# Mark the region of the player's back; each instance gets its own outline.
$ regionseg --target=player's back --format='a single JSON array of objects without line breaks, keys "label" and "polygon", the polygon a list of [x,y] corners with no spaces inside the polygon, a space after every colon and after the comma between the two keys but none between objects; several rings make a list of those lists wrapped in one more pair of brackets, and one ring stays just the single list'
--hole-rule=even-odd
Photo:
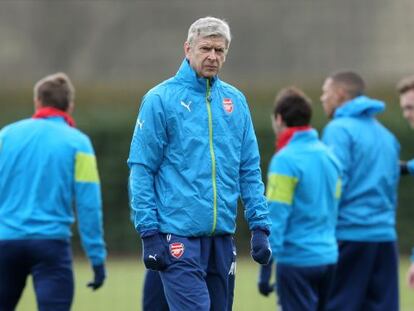
[{"label": "player's back", "polygon": [[28,119],[17,122],[3,128],[0,134],[0,239],[41,238],[61,238],[70,236],[70,225],[74,220],[72,208],[74,186],[74,170],[76,153],[87,140],[86,136],[79,131],[70,127],[59,117],[43,119]]}]

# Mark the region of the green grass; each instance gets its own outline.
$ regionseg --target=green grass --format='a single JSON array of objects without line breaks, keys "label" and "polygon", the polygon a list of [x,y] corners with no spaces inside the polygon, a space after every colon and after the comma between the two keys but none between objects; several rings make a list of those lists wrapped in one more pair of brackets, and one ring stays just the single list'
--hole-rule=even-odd
[{"label": "green grass", "polygon": [[[72,310],[77,311],[92,311],[96,310],[103,311],[108,310],[117,311],[140,310],[141,295],[143,276],[144,272],[143,265],[138,259],[124,258],[126,259],[109,259],[107,264],[108,276],[104,287],[94,293],[84,285],[92,278],[92,273],[87,262],[77,259],[75,262],[75,273],[76,283],[74,304]],[[259,295],[256,288],[256,279],[258,267],[250,258],[239,258],[237,267],[236,280],[235,299],[233,309],[236,311],[253,311],[275,310],[275,296],[273,295],[269,298],[265,298]],[[400,274],[400,291],[401,311],[408,311],[414,310],[414,296],[410,289],[406,286],[406,273],[409,263],[406,257],[401,259]],[[29,311],[36,310],[35,299],[32,288],[30,279],[16,311]]]}]

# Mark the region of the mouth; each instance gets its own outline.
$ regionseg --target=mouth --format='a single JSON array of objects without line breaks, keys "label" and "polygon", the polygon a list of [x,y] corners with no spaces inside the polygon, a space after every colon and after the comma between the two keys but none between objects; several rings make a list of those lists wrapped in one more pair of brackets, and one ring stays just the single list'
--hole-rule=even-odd
[{"label": "mouth", "polygon": [[209,65],[203,67],[206,67],[204,68],[210,71],[214,71],[217,70],[218,67],[216,66],[207,66]]}]

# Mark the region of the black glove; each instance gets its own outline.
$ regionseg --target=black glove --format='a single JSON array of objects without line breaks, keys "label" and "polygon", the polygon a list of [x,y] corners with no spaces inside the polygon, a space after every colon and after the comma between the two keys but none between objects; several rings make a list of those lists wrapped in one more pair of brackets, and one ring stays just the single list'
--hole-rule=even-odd
[{"label": "black glove", "polygon": [[270,286],[270,282],[272,271],[273,260],[271,258],[269,262],[269,263],[265,265],[260,265],[259,276],[258,289],[261,295],[268,296],[274,289],[274,284]]},{"label": "black glove", "polygon": [[399,162],[400,170],[400,174],[403,175],[408,175],[409,173],[408,166],[406,161],[401,161]]},{"label": "black glove", "polygon": [[92,266],[94,274],[94,277],[93,281],[89,282],[86,287],[90,287],[94,290],[99,289],[103,284],[106,277],[105,266],[106,265],[103,264],[99,265],[94,265]]},{"label": "black glove", "polygon": [[260,264],[266,264],[268,263],[270,259],[272,254],[269,243],[268,238],[268,232],[262,229],[256,229],[252,231],[251,246],[251,255],[254,260]]},{"label": "black glove", "polygon": [[168,252],[168,248],[163,242],[161,234],[158,232],[148,236],[142,237],[143,249],[143,260],[146,268],[151,270],[160,271],[164,270],[167,266],[169,264],[170,260]]},{"label": "black glove", "polygon": [[272,285],[269,284],[271,283],[258,283],[258,287],[260,294],[264,295],[262,296],[267,296],[272,292],[274,291],[274,284]]}]

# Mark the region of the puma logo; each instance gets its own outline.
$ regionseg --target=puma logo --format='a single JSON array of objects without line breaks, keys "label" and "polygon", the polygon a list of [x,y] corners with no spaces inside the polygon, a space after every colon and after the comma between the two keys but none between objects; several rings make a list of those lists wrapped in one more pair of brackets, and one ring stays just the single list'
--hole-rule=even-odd
[{"label": "puma logo", "polygon": [[156,254],[154,255],[148,255],[148,258],[153,259],[155,261],[157,261],[156,256],[158,255]]},{"label": "puma logo", "polygon": [[141,130],[143,126],[145,121],[143,119],[142,123],[138,117],[137,124],[138,126]]},{"label": "puma logo", "polygon": [[190,106],[192,102],[191,101],[187,104],[183,101],[181,101],[181,105],[185,107],[190,113],[191,111]]}]

